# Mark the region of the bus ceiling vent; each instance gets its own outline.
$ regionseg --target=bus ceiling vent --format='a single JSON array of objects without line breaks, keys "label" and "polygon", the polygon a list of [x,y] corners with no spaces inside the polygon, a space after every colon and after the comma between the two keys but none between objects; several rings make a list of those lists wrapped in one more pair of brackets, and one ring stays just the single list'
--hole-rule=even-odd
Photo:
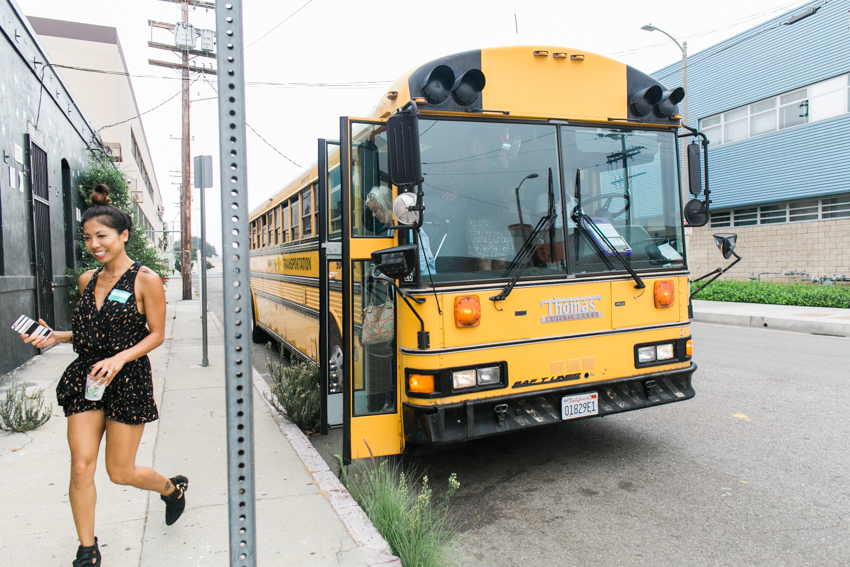
[{"label": "bus ceiling vent", "polygon": [[663,94],[662,88],[657,85],[653,85],[636,91],[631,96],[630,104],[632,112],[637,116],[646,116],[652,109],[656,105],[660,102]]},{"label": "bus ceiling vent", "polygon": [[655,107],[655,112],[658,117],[671,117],[674,115],[678,114],[676,106],[685,98],[685,90],[681,87],[676,87],[675,89],[669,90],[663,92],[660,100]]},{"label": "bus ceiling vent", "polygon": [[470,106],[477,102],[486,83],[485,77],[482,71],[478,69],[471,69],[466,71],[458,77],[448,65],[438,65],[422,79],[422,91],[428,103],[435,105],[442,104],[451,96],[455,103],[461,106]]}]

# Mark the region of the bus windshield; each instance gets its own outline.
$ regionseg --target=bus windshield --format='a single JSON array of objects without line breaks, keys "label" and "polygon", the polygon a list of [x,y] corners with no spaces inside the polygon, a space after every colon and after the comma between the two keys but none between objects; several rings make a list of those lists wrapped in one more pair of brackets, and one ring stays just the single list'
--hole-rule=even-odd
[{"label": "bus windshield", "polygon": [[[419,122],[426,211],[422,226],[435,261],[434,283],[508,279],[513,269],[522,269],[522,278],[625,271],[623,264],[610,253],[610,245],[617,246],[622,258],[635,270],[683,266],[674,133],[542,124],[479,122],[423,119]],[[573,220],[577,204],[592,222]],[[523,247],[532,249],[518,266]],[[550,208],[555,214],[550,223]]]}]

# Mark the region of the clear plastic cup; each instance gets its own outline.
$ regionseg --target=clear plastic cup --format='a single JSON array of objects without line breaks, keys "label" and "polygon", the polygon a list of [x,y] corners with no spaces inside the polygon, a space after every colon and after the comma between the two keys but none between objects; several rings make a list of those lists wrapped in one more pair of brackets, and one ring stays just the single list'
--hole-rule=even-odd
[{"label": "clear plastic cup", "polygon": [[105,381],[100,383],[94,381],[92,374],[93,366],[90,366],[87,373],[86,382],[85,399],[92,401],[97,401],[101,400],[104,392],[107,385]]}]

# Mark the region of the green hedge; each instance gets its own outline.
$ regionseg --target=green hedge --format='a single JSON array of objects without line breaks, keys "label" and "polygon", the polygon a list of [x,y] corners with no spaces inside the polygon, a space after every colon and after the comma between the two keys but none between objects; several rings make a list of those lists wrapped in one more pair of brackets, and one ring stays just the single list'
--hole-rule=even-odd
[{"label": "green hedge", "polygon": [[[736,281],[715,281],[698,294],[695,299],[702,300],[788,305],[820,307],[845,308],[850,308],[850,286],[842,285],[828,285],[795,283],[789,284],[781,283],[750,281],[746,282]],[[695,290],[702,283],[691,284],[691,291]]]}]

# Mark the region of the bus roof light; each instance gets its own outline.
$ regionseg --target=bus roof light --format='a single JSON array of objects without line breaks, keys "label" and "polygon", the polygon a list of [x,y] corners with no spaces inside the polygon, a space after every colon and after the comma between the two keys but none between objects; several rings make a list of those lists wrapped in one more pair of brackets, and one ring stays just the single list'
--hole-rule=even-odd
[{"label": "bus roof light", "polygon": [[424,94],[429,103],[435,104],[439,104],[445,101],[448,97],[452,88],[455,83],[455,75],[451,68],[446,65],[438,65],[423,79],[422,88]]},{"label": "bus roof light", "polygon": [[663,93],[661,88],[657,85],[653,85],[636,91],[631,95],[630,104],[632,112],[638,116],[644,116],[650,112],[655,105],[659,103]]},{"label": "bus roof light", "polygon": [[564,52],[557,52],[553,54],[553,58],[560,59],[564,59],[568,57],[568,54]]},{"label": "bus roof light", "polygon": [[481,312],[481,307],[478,295],[470,295],[468,296],[456,296],[454,304],[454,315],[457,328],[468,328],[480,326]]},{"label": "bus roof light", "polygon": [[663,92],[659,102],[655,106],[655,112],[660,117],[668,117],[676,113],[676,105],[683,100],[685,96],[685,90],[681,87],[676,87],[676,88],[669,90]]},{"label": "bus roof light", "polygon": [[479,99],[481,92],[485,86],[486,80],[482,71],[478,69],[470,69],[463,74],[456,82],[452,91],[453,96],[455,101],[463,106],[469,106],[475,103]]},{"label": "bus roof light", "polygon": [[581,54],[574,54],[570,56],[571,60],[578,60],[580,61],[585,59],[585,55]]},{"label": "bus roof light", "polygon": [[549,52],[545,50],[536,50],[533,52],[535,56],[547,57],[549,54]]}]

